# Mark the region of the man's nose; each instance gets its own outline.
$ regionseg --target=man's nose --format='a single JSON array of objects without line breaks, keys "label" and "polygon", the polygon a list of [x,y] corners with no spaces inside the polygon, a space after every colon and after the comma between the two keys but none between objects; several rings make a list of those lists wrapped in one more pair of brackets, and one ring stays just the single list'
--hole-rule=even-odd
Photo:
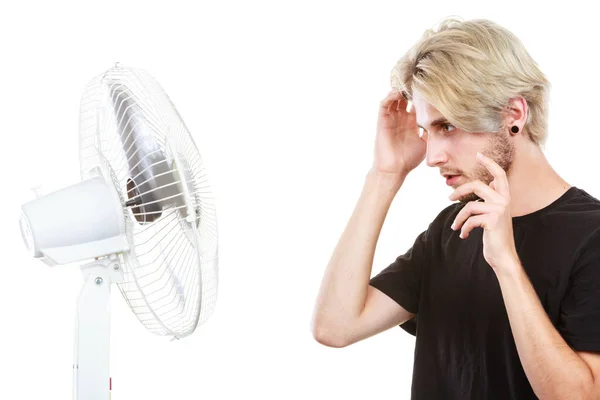
[{"label": "man's nose", "polygon": [[427,147],[426,162],[429,167],[434,167],[447,162],[447,155],[445,150],[443,141],[434,139],[433,135],[427,135]]}]

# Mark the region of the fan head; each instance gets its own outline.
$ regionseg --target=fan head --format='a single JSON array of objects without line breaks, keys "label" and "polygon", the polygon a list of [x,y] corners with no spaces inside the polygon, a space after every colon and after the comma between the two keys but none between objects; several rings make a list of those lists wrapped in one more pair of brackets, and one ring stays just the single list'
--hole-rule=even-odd
[{"label": "fan head", "polygon": [[119,255],[124,272],[124,282],[117,285],[138,319],[155,334],[182,337],[190,334],[212,314],[216,301],[218,278],[218,258],[216,212],[205,166],[194,141],[171,101],[157,81],[144,70],[124,67],[118,64],[92,80],[85,89],[81,101],[80,124],[80,162],[82,179],[88,179],[99,168],[121,198],[125,225],[130,250]]}]

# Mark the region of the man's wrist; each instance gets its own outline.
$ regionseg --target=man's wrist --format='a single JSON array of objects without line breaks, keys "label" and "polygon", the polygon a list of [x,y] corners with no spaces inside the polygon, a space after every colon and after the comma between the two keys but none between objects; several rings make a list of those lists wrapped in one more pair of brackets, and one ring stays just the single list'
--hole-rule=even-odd
[{"label": "man's wrist", "polygon": [[501,264],[493,268],[499,280],[515,281],[514,280],[522,277],[525,272],[517,254],[510,256]]},{"label": "man's wrist", "polygon": [[379,171],[375,169],[371,169],[368,173],[366,178],[371,184],[376,186],[380,188],[394,191],[398,191],[406,178],[407,174],[405,173],[387,172]]}]

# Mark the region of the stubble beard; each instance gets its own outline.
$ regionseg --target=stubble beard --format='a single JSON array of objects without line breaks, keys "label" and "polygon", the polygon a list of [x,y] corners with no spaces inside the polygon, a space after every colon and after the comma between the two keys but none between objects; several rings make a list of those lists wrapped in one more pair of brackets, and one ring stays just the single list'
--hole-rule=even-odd
[{"label": "stubble beard", "polygon": [[[490,133],[491,137],[489,147],[482,153],[493,160],[505,171],[507,176],[509,175],[514,159],[515,150],[514,146],[510,141],[508,134],[504,129],[500,132],[494,133]],[[481,163],[472,174],[465,175],[468,181],[479,180],[488,185],[494,180],[493,176]],[[467,203],[471,201],[478,201],[482,199],[474,193],[469,193],[458,200],[462,203]]]}]

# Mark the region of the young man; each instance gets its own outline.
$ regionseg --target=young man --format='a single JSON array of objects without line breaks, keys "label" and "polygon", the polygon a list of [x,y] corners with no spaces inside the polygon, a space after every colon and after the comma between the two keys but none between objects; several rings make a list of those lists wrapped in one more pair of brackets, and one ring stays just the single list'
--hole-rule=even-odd
[{"label": "young man", "polygon": [[[416,335],[412,392],[412,399],[600,399],[600,202],[581,189],[569,185],[550,166],[541,149],[546,136],[549,84],[520,41],[511,32],[488,20],[461,21],[448,18],[435,31],[430,29],[398,63],[392,72],[392,92],[381,102],[376,136],[374,163],[366,178],[362,194],[327,267],[315,309],[312,325],[315,339],[326,346],[344,347],[398,325]],[[407,176],[426,157],[428,166],[437,168],[454,191],[449,199],[459,201],[444,209],[415,241],[411,249],[370,280],[375,246],[391,202]]]}]

